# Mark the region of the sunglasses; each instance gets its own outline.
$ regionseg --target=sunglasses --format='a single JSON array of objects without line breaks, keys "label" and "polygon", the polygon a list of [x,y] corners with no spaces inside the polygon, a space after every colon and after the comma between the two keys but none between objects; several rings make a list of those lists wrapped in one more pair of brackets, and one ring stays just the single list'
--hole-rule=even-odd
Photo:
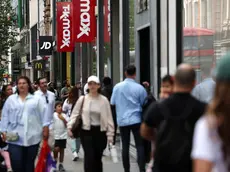
[{"label": "sunglasses", "polygon": [[46,100],[47,105],[49,103],[48,96],[45,96]]}]

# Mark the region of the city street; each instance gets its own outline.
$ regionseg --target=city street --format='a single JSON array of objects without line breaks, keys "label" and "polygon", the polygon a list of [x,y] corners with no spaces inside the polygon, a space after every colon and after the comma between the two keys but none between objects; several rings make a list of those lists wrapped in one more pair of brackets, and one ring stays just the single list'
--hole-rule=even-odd
[{"label": "city street", "polygon": [[[70,143],[68,140],[67,147],[65,153],[66,153],[65,156],[64,166],[67,172],[83,172],[83,152],[81,148],[80,154],[80,158],[77,162],[73,162],[72,159],[72,155],[70,147]],[[123,168],[121,160],[121,154],[120,150],[118,150],[119,156],[119,163],[115,164],[112,162],[110,156],[104,156],[103,160],[104,164],[104,172],[122,172],[123,170]],[[138,172],[138,167],[135,159],[131,157],[131,172]]]}]

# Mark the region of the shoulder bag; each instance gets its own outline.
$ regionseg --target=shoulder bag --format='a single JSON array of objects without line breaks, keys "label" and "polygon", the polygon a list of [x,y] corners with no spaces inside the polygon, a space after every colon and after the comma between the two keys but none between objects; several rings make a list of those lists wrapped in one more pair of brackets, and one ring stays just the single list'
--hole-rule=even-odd
[{"label": "shoulder bag", "polygon": [[76,119],[74,124],[73,125],[71,130],[73,134],[74,139],[75,138],[79,138],[80,137],[80,133],[82,126],[82,117],[83,107],[85,98],[84,96],[82,102],[79,112],[79,114]]}]

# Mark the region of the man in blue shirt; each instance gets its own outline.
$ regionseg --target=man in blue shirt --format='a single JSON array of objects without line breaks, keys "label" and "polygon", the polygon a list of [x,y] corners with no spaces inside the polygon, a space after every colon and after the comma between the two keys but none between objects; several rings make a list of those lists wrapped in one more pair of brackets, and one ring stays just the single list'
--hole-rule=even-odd
[{"label": "man in blue shirt", "polygon": [[141,140],[140,131],[140,127],[142,120],[142,107],[147,96],[147,93],[143,86],[142,86],[135,81],[136,73],[136,67],[133,65],[127,65],[125,72],[126,78],[123,82],[119,83],[114,87],[113,92],[111,99],[111,105],[115,106],[117,114],[117,122],[120,129],[121,136],[122,142],[122,156],[123,164],[125,172],[130,172],[129,150],[130,142],[130,132],[132,131],[134,138],[137,151],[138,163],[141,172],[145,172],[145,167],[144,148]]},{"label": "man in blue shirt", "polygon": [[193,89],[192,94],[194,97],[201,101],[206,103],[210,103],[213,97],[216,84],[215,79],[216,74],[214,70],[212,70],[211,75],[211,77],[208,77],[205,79]]}]

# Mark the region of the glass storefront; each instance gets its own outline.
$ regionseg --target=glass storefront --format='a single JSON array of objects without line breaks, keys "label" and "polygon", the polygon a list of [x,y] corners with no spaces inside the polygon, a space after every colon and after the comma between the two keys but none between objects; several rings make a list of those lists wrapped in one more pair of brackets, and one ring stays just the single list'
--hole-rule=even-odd
[{"label": "glass storefront", "polygon": [[192,64],[195,69],[197,73],[197,79],[198,83],[211,76],[212,71],[219,59],[230,50],[230,0],[184,0],[184,11],[183,22],[184,26],[183,31],[183,40],[184,44],[183,49],[183,60],[184,62]]}]

